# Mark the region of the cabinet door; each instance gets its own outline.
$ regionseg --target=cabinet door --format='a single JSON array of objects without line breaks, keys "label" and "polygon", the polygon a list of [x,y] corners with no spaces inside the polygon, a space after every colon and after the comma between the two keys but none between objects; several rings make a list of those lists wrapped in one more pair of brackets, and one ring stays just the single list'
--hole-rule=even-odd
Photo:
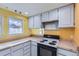
[{"label": "cabinet door", "polygon": [[25,42],[24,41],[23,50],[23,55],[26,56],[30,56],[31,50],[31,44],[30,46],[31,42],[29,41]]},{"label": "cabinet door", "polygon": [[11,48],[11,52],[17,51],[18,50],[22,48],[23,48],[23,44],[18,44],[20,45],[16,45],[12,47]]},{"label": "cabinet door", "polygon": [[12,56],[23,56],[23,49],[22,48],[17,50],[13,52],[12,51]]},{"label": "cabinet door", "polygon": [[33,41],[31,41],[31,56],[37,56],[37,43]]},{"label": "cabinet door", "polygon": [[34,20],[33,17],[29,17],[29,22],[28,20],[29,26],[29,28],[33,28],[33,24]]},{"label": "cabinet door", "polygon": [[40,15],[36,15],[35,17],[34,15],[34,28],[41,28],[41,22]]},{"label": "cabinet door", "polygon": [[31,51],[30,53],[30,48],[28,48],[25,50],[24,51],[23,55],[26,56],[24,55],[29,56],[27,55],[28,53],[30,57]]},{"label": "cabinet door", "polygon": [[58,20],[58,9],[54,9],[56,10],[49,11],[49,21],[56,20]]},{"label": "cabinet door", "polygon": [[42,13],[42,22],[48,21],[49,20],[48,17],[48,12],[44,12],[46,13]]},{"label": "cabinet door", "polygon": [[6,56],[11,56],[10,52],[9,54],[3,55]]},{"label": "cabinet door", "polygon": [[24,54],[24,56],[30,56],[30,52],[26,53],[28,54]]},{"label": "cabinet door", "polygon": [[37,56],[37,46],[36,45],[32,45],[31,48],[31,55],[33,56]]},{"label": "cabinet door", "polygon": [[31,42],[29,41],[23,43],[23,47],[30,46]]},{"label": "cabinet door", "polygon": [[12,47],[11,48],[11,55],[14,56],[22,56],[23,54],[23,44],[18,44],[20,45],[16,45]]},{"label": "cabinet door", "polygon": [[74,5],[70,5],[65,7],[59,8],[59,27],[73,27],[74,25]]},{"label": "cabinet door", "polygon": [[77,56],[77,53],[66,50],[62,49],[57,49],[57,53],[58,53],[64,56]]},{"label": "cabinet door", "polygon": [[5,56],[11,53],[10,50],[10,48],[5,48],[7,49],[0,50],[0,56]]},{"label": "cabinet door", "polygon": [[59,53],[57,53],[57,56],[65,56]]}]

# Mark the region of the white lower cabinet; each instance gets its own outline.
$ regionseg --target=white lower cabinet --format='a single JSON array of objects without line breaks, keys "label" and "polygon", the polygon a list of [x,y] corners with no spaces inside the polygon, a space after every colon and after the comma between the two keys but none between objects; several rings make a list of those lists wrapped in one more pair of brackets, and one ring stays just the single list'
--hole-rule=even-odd
[{"label": "white lower cabinet", "polygon": [[58,48],[57,51],[57,56],[77,56],[77,53],[75,52],[69,51],[64,49]]},{"label": "white lower cabinet", "polygon": [[12,47],[11,48],[11,55],[14,56],[22,56],[23,54],[23,44],[18,44],[20,45],[16,45]]},{"label": "white lower cabinet", "polygon": [[31,44],[31,56],[37,56],[37,43],[32,41]]},{"label": "white lower cabinet", "polygon": [[3,55],[6,56],[11,56],[10,52],[9,54]]},{"label": "white lower cabinet", "polygon": [[22,56],[30,56],[30,52],[27,53]]},{"label": "white lower cabinet", "polygon": [[31,51],[30,53],[30,48],[28,48],[25,50],[24,51],[23,55],[26,56],[30,56],[31,54],[30,55]]},{"label": "white lower cabinet", "polygon": [[23,44],[19,44],[19,45],[12,46],[11,48],[11,52],[13,52],[18,51],[18,50],[23,48]]},{"label": "white lower cabinet", "polygon": [[13,56],[23,56],[23,49],[19,49],[19,50],[12,52],[11,51],[12,55]]},{"label": "white lower cabinet", "polygon": [[57,53],[57,56],[65,56],[59,53]]},{"label": "white lower cabinet", "polygon": [[31,42],[29,41],[27,42],[25,42],[23,48],[23,55],[26,56],[30,56],[31,54],[31,44],[30,46]]},{"label": "white lower cabinet", "polygon": [[9,55],[14,56],[37,56],[37,43],[34,41],[26,41],[28,42],[24,42],[13,46],[12,47],[1,50],[0,51],[0,56],[11,56]]},{"label": "white lower cabinet", "polygon": [[0,56],[6,56],[11,55],[10,52],[10,48],[5,48],[7,49],[0,50]]},{"label": "white lower cabinet", "polygon": [[27,46],[23,48],[23,54],[24,56],[28,56],[29,54],[29,57],[31,52],[30,51],[30,46]]},{"label": "white lower cabinet", "polygon": [[24,48],[26,46],[30,46],[31,42],[29,41],[25,42],[23,44]]},{"label": "white lower cabinet", "polygon": [[[28,42],[24,42],[20,44],[7,48],[0,50],[0,56],[37,56],[37,43],[34,41],[26,41]],[[67,50],[61,48],[57,48],[57,56],[77,56],[78,54],[79,53],[75,52]]]}]

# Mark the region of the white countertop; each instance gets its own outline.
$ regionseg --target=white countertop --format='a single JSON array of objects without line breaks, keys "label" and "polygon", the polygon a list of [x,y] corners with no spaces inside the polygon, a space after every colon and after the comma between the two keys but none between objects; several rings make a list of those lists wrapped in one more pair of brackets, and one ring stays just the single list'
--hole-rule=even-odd
[{"label": "white countertop", "polygon": [[[42,37],[29,37],[25,38],[17,40],[4,43],[1,43],[0,46],[0,50],[14,46],[20,44],[31,40],[36,42],[39,43],[40,43],[40,42],[42,39]],[[73,45],[74,46],[70,45],[73,43],[67,43],[66,41],[62,42],[64,41],[60,41],[58,47],[61,48],[68,50],[77,51],[76,48],[78,47],[76,47]],[[74,49],[74,47],[75,47],[75,48]]]},{"label": "white countertop", "polygon": [[65,49],[70,51],[77,52],[77,48],[76,44],[73,43],[73,42],[65,40],[61,40],[58,45],[59,48]]},{"label": "white countertop", "polygon": [[29,38],[25,38],[13,41],[2,43],[0,45],[0,50],[14,46],[20,44],[24,42],[31,41],[29,40],[40,42],[38,41],[42,39],[40,38],[28,37]]}]

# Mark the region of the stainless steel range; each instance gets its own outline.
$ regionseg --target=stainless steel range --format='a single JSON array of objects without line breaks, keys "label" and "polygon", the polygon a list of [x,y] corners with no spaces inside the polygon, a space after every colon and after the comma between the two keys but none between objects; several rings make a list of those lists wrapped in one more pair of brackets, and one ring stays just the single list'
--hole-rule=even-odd
[{"label": "stainless steel range", "polygon": [[38,42],[38,56],[56,56],[57,54],[57,48],[59,41],[60,37],[59,39],[59,36],[55,35],[44,35],[43,41],[42,39],[40,42],[39,44]]}]

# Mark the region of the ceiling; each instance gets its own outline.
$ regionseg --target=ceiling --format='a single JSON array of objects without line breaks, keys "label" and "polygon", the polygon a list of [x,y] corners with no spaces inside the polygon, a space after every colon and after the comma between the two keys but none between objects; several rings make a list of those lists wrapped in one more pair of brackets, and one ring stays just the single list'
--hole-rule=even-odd
[{"label": "ceiling", "polygon": [[40,13],[48,11],[52,9],[57,8],[68,4],[70,3],[3,3],[1,4],[0,2],[0,5],[2,5],[9,8],[10,9],[20,11],[24,13],[27,13],[28,16],[32,16]]}]

